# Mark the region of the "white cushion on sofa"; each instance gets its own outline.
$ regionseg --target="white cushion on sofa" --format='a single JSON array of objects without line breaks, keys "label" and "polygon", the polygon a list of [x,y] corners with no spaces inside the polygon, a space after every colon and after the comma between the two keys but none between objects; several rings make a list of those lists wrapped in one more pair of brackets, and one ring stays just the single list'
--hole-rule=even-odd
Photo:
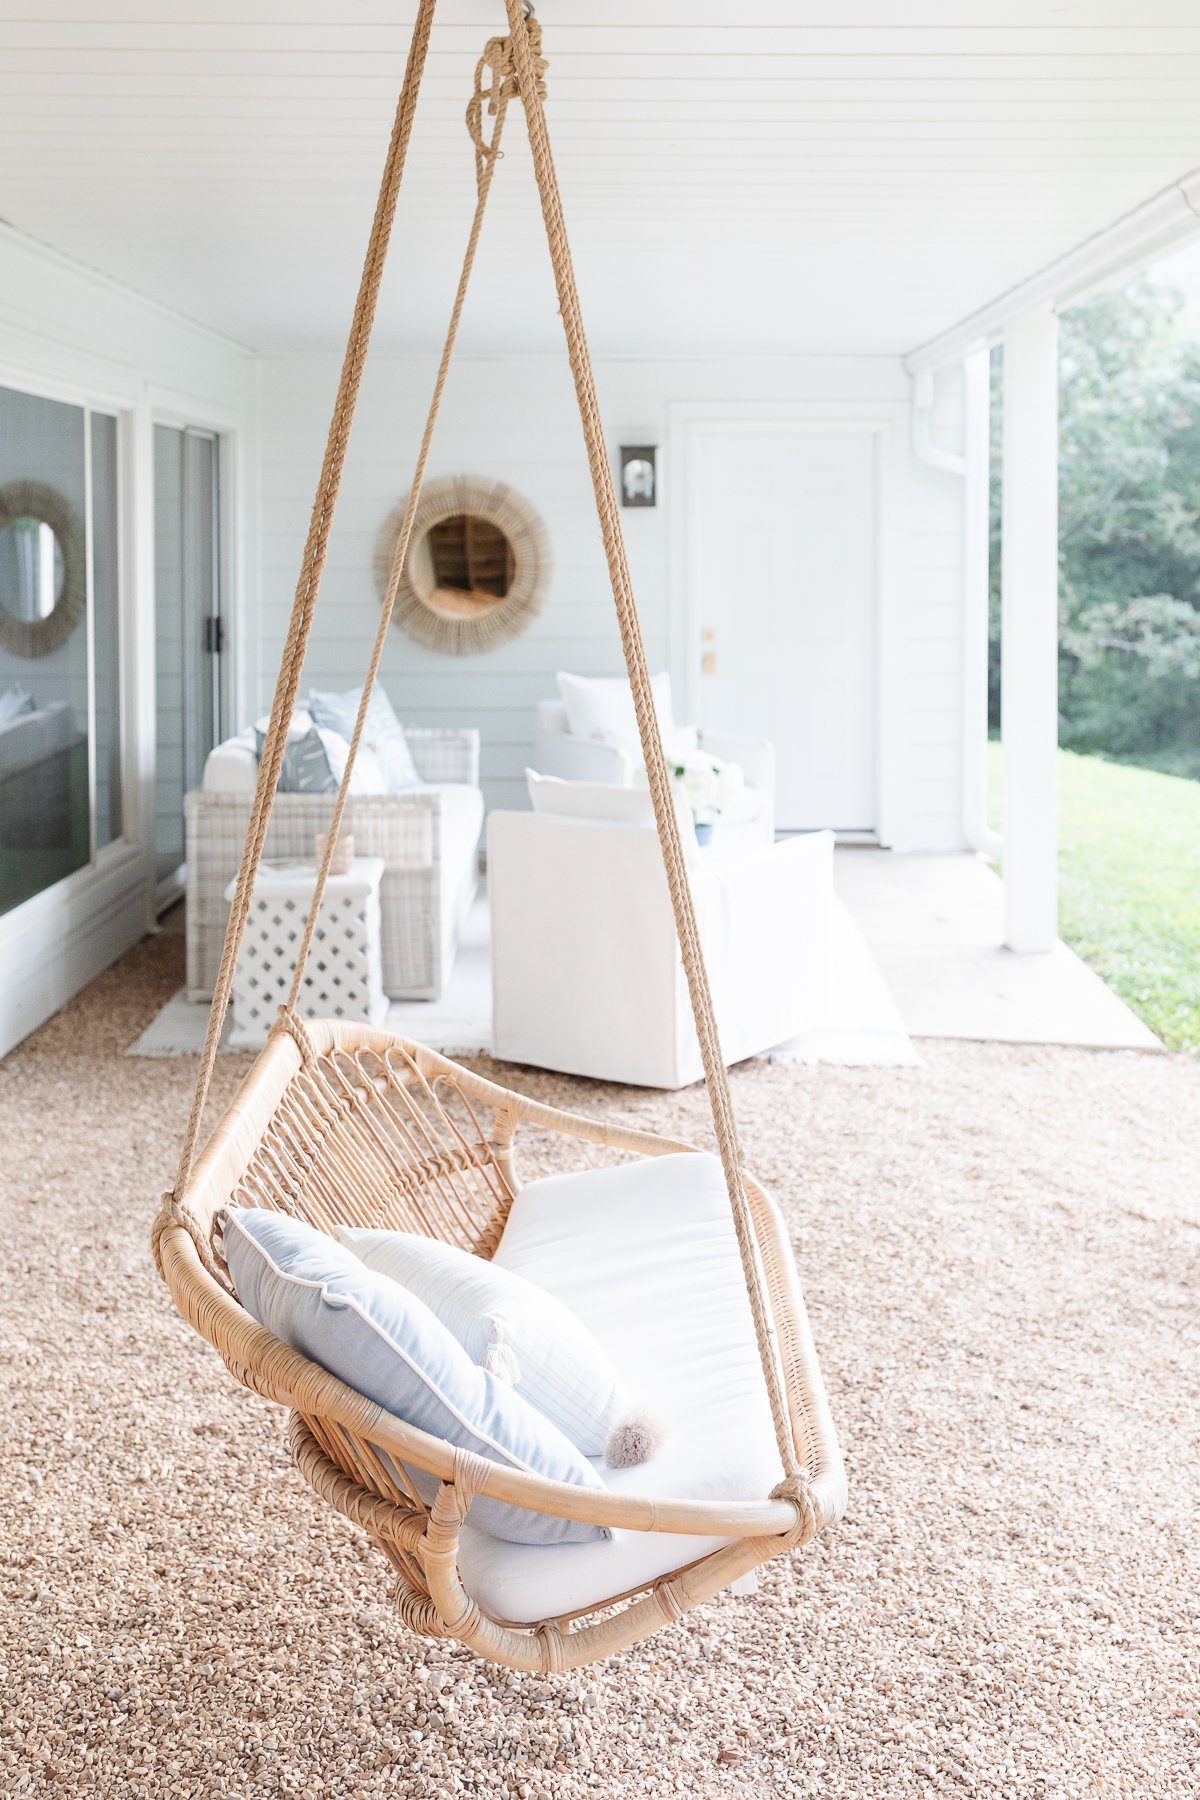
[{"label": "white cushion on sofa", "polygon": [[[534,812],[656,828],[650,790],[644,784],[628,787],[612,784],[575,781],[540,774],[528,767],[525,772],[531,806]],[[685,852],[696,845],[693,815],[677,789],[675,795],[677,820]]]},{"label": "white cushion on sofa", "polygon": [[[573,736],[621,749],[636,762],[643,760],[631,689],[626,678],[591,678],[560,672],[556,680],[566,710],[569,731]],[[681,729],[675,726],[672,709],[670,675],[664,671],[652,677],[651,686],[655,709],[663,739],[669,750],[677,748]],[[682,728],[694,749],[695,732]]]},{"label": "white cushion on sofa", "polygon": [[653,810],[648,789],[593,782],[571,781],[552,776],[543,776],[528,767],[525,772],[529,798],[534,811],[568,816],[601,819],[619,823],[654,826]]},{"label": "white cushion on sofa", "polygon": [[481,790],[464,783],[428,783],[419,791],[425,794],[441,796],[442,861],[451,870],[466,870],[475,863],[485,810]]},{"label": "white cushion on sofa", "polygon": [[219,743],[208,755],[203,769],[202,788],[207,793],[237,793],[252,795],[257,782],[258,762],[255,747],[255,735],[252,729]]},{"label": "white cushion on sofa", "polygon": [[[679,1498],[764,1499],[781,1476],[779,1462],[722,1169],[713,1156],[688,1154],[534,1181],[517,1196],[495,1259],[555,1294],[592,1330],[626,1381],[660,1413],[668,1429],[661,1447],[649,1462],[623,1471],[597,1468],[609,1490]],[[466,1588],[492,1615],[524,1622],[568,1612],[680,1567],[728,1540],[619,1530],[609,1542],[556,1546],[552,1555],[490,1539],[467,1527],[463,1532],[460,1567]]]}]

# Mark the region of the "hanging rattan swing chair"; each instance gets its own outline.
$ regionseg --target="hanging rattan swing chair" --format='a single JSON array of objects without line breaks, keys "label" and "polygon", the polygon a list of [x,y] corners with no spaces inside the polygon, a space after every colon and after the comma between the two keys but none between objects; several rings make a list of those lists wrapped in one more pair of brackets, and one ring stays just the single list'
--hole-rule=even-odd
[{"label": "hanging rattan swing chair", "polygon": [[[153,1232],[155,1259],[181,1313],[220,1353],[238,1382],[290,1409],[289,1443],[300,1471],[320,1497],[368,1532],[393,1566],[400,1618],[416,1632],[458,1640],[500,1664],[537,1671],[576,1668],[637,1641],[836,1521],[845,1506],[845,1478],[787,1239],[768,1196],[743,1167],[654,710],[546,129],[540,30],[520,0],[505,0],[509,32],[484,48],[467,117],[476,157],[478,203],[351,746],[287,1006],[220,1124],[197,1156],[201,1121],[295,701],[436,1],[420,2],[281,666],[196,1089],[174,1188],[165,1196]],[[524,110],[624,650],[774,1432],[782,1478],[762,1499],[717,1500],[578,1488],[470,1454],[393,1416],[259,1326],[237,1301],[222,1254],[219,1215],[228,1204],[284,1210],[327,1232],[348,1223],[428,1234],[489,1258],[520,1192],[513,1144],[521,1124],[650,1159],[692,1147],[590,1120],[526,1099],[412,1042],[363,1025],[301,1020],[297,1010],[302,974],[406,554],[436,417],[510,100]],[[459,1537],[475,1495],[604,1528],[695,1539],[705,1553],[676,1559],[652,1578],[546,1619],[492,1617],[463,1583]],[[406,1470],[438,1478],[434,1499],[424,1504]],[[556,1544],[524,1554],[552,1558],[565,1552]],[[495,120],[485,141],[484,111]]]}]

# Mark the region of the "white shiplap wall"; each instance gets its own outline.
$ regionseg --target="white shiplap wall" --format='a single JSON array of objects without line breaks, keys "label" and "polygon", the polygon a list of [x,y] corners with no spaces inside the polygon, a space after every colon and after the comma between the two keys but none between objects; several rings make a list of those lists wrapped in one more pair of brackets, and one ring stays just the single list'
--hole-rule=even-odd
[{"label": "white shiplap wall", "polygon": [[[882,670],[885,788],[881,827],[886,840],[905,847],[945,848],[962,842],[958,757],[960,669],[961,492],[956,478],[915,465],[908,446],[908,380],[897,358],[740,357],[688,360],[601,359],[597,380],[609,444],[652,442],[660,446],[661,504],[622,515],[651,664],[665,667],[671,654],[671,474],[667,448],[673,406],[734,403],[753,419],[756,406],[873,410],[890,421],[889,491],[882,552],[888,572]],[[571,387],[564,357],[464,358],[448,384],[429,474],[476,473],[508,480],[541,511],[552,543],[555,567],[550,596],[540,616],[520,638],[485,656],[455,659],[426,650],[394,630],[387,648],[382,676],[402,718],[413,722],[477,724],[482,731],[485,794],[490,805],[524,805],[523,769],[531,756],[534,702],[553,694],[556,670],[620,674],[622,662]],[[379,612],[371,565],[376,533],[385,515],[405,491],[431,383],[431,358],[382,356],[367,368],[304,684],[349,686],[360,681]],[[333,357],[287,357],[260,361],[261,506],[259,639],[260,705],[265,708],[284,630],[339,366]],[[957,445],[957,400],[952,386],[939,388],[936,434],[949,448]]]}]

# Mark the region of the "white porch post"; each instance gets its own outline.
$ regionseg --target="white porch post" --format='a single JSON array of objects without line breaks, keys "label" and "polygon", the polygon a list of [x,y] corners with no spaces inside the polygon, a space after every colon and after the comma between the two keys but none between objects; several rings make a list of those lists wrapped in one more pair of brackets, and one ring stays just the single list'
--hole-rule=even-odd
[{"label": "white porch post", "polygon": [[1057,462],[1058,403],[1057,318],[1046,308],[1024,315],[1005,328],[1004,343],[1002,558],[1002,702],[1005,943],[1016,952],[1049,952],[1057,938],[1056,779],[1058,688],[1058,545]]},{"label": "white porch post", "polygon": [[988,823],[988,705],[990,509],[990,350],[986,342],[971,347],[963,357],[964,433],[962,684],[962,737],[963,833],[967,844],[994,859],[1002,854],[1002,839]]}]

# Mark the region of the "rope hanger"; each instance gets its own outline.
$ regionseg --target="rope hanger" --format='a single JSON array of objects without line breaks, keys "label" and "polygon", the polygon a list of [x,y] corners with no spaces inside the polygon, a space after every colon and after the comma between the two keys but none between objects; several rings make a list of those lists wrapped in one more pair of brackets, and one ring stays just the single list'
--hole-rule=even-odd
[{"label": "rope hanger", "polygon": [[[807,1476],[800,1470],[755,1236],[742,1179],[739,1139],[651,687],[546,123],[541,29],[527,0],[505,0],[509,32],[489,40],[478,62],[465,122],[475,151],[476,201],[464,259],[385,592],[378,628],[289,993],[279,1019],[311,1058],[311,1041],[295,1009],[376,678],[387,638],[500,148],[508,105],[518,97],[523,107],[595,500],[652,804],[761,1363],[784,1475],[771,1495],[795,1501],[803,1518],[813,1507]],[[436,0],[421,0],[380,187],[273,701],[242,858],[174,1190],[163,1199],[166,1214],[181,1217],[222,1029],[295,704],[408,147]]]}]

